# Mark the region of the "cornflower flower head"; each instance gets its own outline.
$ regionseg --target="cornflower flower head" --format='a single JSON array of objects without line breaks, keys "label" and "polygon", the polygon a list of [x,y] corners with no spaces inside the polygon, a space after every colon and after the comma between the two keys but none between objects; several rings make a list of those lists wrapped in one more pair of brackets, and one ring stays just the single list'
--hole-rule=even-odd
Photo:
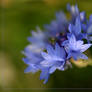
[{"label": "cornflower flower head", "polygon": [[53,47],[49,45],[48,47],[47,45],[47,50],[46,48],[47,52],[48,53],[44,52],[41,53],[44,59],[41,63],[42,66],[44,67],[48,67],[49,68],[49,72],[50,74],[54,72],[56,69],[63,70],[64,70],[64,66],[66,58],[66,53],[63,47],[61,47],[57,44],[56,43],[55,48],[54,50]]},{"label": "cornflower flower head", "polygon": [[82,53],[85,52],[90,46],[91,48],[91,44],[84,44],[84,42],[80,40],[76,40],[75,36],[74,35],[73,33],[70,37],[70,39],[68,36],[68,40],[64,41],[62,44],[65,48],[67,53],[68,53],[67,59],[71,58],[72,56],[74,60],[83,59],[88,59],[88,57],[84,54]]},{"label": "cornflower flower head", "polygon": [[[48,80],[51,74],[52,74],[57,70],[64,71],[70,67],[72,67],[71,60],[71,58],[75,61],[77,62],[77,60],[82,59],[88,59],[88,58],[84,53],[86,50],[92,46],[91,42],[92,40],[92,16],[91,14],[88,20],[86,17],[86,12],[82,11],[83,12],[80,12],[77,5],[73,6],[72,7],[69,3],[67,6],[67,9],[70,13],[71,17],[72,18],[68,20],[64,13],[64,12],[61,11],[56,13],[56,19],[55,19],[49,24],[45,24],[44,27],[43,31],[38,27],[35,29],[38,31],[31,31],[32,35],[31,37],[28,37],[28,41],[30,42],[28,46],[24,49],[23,53],[25,56],[23,59],[24,63],[28,65],[28,66],[24,71],[25,73],[29,73],[30,72],[34,73],[38,71],[41,71],[40,78],[40,80],[44,80],[44,82],[45,84]],[[85,41],[86,39],[86,43]]]}]

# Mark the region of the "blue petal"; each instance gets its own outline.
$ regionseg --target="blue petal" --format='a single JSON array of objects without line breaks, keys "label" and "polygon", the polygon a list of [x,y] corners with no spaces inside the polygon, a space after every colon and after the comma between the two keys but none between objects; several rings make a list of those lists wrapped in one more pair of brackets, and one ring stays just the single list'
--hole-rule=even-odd
[{"label": "blue petal", "polygon": [[88,59],[88,57],[84,54],[82,54],[78,57],[81,59]]},{"label": "blue petal", "polygon": [[86,20],[86,13],[84,11],[80,13],[80,18],[82,22],[85,22]]},{"label": "blue petal", "polygon": [[44,52],[41,52],[42,57],[47,60],[51,60],[53,58],[51,56]]},{"label": "blue petal", "polygon": [[56,21],[62,24],[67,24],[67,20],[65,14],[62,12],[57,12],[56,15]]},{"label": "blue petal", "polygon": [[80,52],[71,52],[71,55],[75,61],[79,59],[80,59],[79,55],[80,57]]},{"label": "blue petal", "polygon": [[55,52],[57,57],[62,57],[60,58],[65,59],[66,55],[66,53],[63,47],[60,47],[56,42],[55,48]]},{"label": "blue petal", "polygon": [[62,43],[60,44],[63,46],[64,46],[68,44],[69,42],[70,41],[66,40]]},{"label": "blue petal", "polygon": [[84,54],[80,52],[72,52],[71,54],[72,56],[75,61],[79,59],[88,59],[88,57]]},{"label": "blue petal", "polygon": [[23,60],[25,64],[30,64],[29,60],[30,59],[26,58],[21,59]]},{"label": "blue petal", "polygon": [[91,35],[88,39],[91,41],[92,41],[92,37]]},{"label": "blue petal", "polygon": [[38,71],[39,69],[35,67],[32,65],[33,66],[28,66],[24,71],[24,73],[29,73],[30,72],[34,73]]},{"label": "blue petal", "polygon": [[71,25],[70,23],[68,28],[70,33],[72,33],[74,28],[73,27],[72,23]]},{"label": "blue petal", "polygon": [[90,25],[87,30],[87,34],[91,33],[92,35],[92,25]]},{"label": "blue petal", "polygon": [[89,23],[92,24],[92,13],[89,18]]},{"label": "blue petal", "polygon": [[70,11],[71,11],[71,7],[69,3],[67,5],[67,10]]},{"label": "blue petal", "polygon": [[85,44],[80,47],[82,53],[83,52],[85,51],[92,46],[92,44]]},{"label": "blue petal", "polygon": [[80,17],[77,17],[76,20],[75,24],[75,28],[76,34],[80,34],[81,32],[81,26]]},{"label": "blue petal", "polygon": [[28,73],[31,72],[32,68],[33,67],[28,66],[30,67],[27,67],[24,71],[24,73]]},{"label": "blue petal", "polygon": [[47,45],[47,51],[49,55],[53,56],[54,52],[55,54],[53,47],[51,45]]},{"label": "blue petal", "polygon": [[56,67],[54,66],[50,68],[49,73],[52,74],[56,69]]},{"label": "blue petal", "polygon": [[70,38],[69,39],[69,43],[71,46],[76,44],[76,39],[75,35],[72,34]]},{"label": "blue petal", "polygon": [[48,68],[44,68],[41,73],[40,76],[40,80],[43,80],[44,78],[44,84],[47,83],[49,76],[50,76]]},{"label": "blue petal", "polygon": [[71,53],[68,53],[67,59],[71,58]]},{"label": "blue petal", "polygon": [[84,32],[88,31],[87,30],[87,25],[86,24],[82,24],[83,33]]},{"label": "blue petal", "polygon": [[40,64],[44,67],[50,67],[54,65],[55,63],[55,62],[52,58],[52,60],[47,59],[49,60],[43,60]]}]

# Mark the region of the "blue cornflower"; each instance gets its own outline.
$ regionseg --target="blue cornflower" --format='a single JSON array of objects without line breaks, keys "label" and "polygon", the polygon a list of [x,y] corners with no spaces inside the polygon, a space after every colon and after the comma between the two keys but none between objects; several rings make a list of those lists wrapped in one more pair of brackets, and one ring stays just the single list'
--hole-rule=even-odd
[{"label": "blue cornflower", "polygon": [[68,26],[68,22],[64,13],[62,12],[57,12],[56,15],[56,20],[53,20],[50,25],[46,24],[44,26],[45,30],[47,30],[49,36],[50,34],[50,37],[55,37],[59,35],[60,33],[65,32],[66,32]]},{"label": "blue cornflower", "polygon": [[46,33],[42,32],[42,31],[37,25],[36,30],[37,28],[37,32],[33,31],[30,33],[32,33],[32,37],[28,37],[28,41],[31,42],[31,46],[30,46],[32,50],[39,49],[44,49],[47,43],[48,36],[44,34]]},{"label": "blue cornflower", "polygon": [[72,34],[74,34],[76,36],[77,40],[80,40],[86,37],[84,36],[87,34],[82,33],[81,29],[82,31],[80,18],[79,15],[76,19],[75,24],[69,24],[69,28],[68,28],[70,33],[68,33],[68,37],[69,36]]},{"label": "blue cornflower", "polygon": [[66,58],[66,54],[64,48],[59,46],[57,43],[55,46],[55,49],[53,49],[53,47],[49,45],[48,44],[46,51],[47,49],[47,53],[45,52],[43,52],[41,53],[44,59],[41,63],[42,66],[45,67],[50,68],[49,71],[50,74],[54,72],[56,69],[63,70],[64,70],[64,66]]},{"label": "blue cornflower", "polygon": [[63,46],[65,47],[66,51],[68,54],[67,59],[71,58],[71,56],[74,60],[83,59],[88,59],[88,57],[84,54],[82,53],[85,51],[90,47],[91,47],[91,44],[84,44],[84,42],[80,40],[77,41],[75,36],[72,34],[70,38],[68,36],[68,40],[64,41],[62,45]]}]

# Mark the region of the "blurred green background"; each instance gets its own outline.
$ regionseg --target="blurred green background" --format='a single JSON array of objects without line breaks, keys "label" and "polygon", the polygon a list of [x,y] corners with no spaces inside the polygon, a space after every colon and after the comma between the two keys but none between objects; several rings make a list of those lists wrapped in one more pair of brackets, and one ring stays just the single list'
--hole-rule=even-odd
[{"label": "blurred green background", "polygon": [[[49,80],[47,84],[44,85],[42,80],[41,82],[39,79],[40,72],[38,72],[35,74],[30,74],[32,73],[26,74],[24,74],[24,70],[27,66],[23,63],[22,58],[23,57],[24,57],[21,53],[22,50],[29,44],[27,40],[27,37],[30,36],[30,32],[31,30],[35,30],[35,28],[37,25],[41,27],[43,30],[43,24],[51,23],[50,22],[51,20],[55,18],[55,12],[58,11],[63,10],[67,15],[66,9],[66,5],[67,3],[74,4],[77,2],[78,5],[80,10],[85,10],[87,13],[87,18],[92,12],[92,0],[4,0],[0,0],[0,36],[1,34],[0,41],[0,73],[1,71],[0,78],[0,88],[42,88],[86,88],[92,88],[92,65],[91,67],[88,63],[85,65],[83,65],[87,67],[80,68],[75,65],[73,65],[73,68],[62,72],[63,71],[57,71],[53,74],[51,75]],[[91,48],[89,54],[89,56],[92,57]],[[8,92],[14,92],[15,89],[13,89]],[[43,89],[45,90],[39,90],[42,91],[44,92],[48,90]],[[31,92],[33,92],[35,91],[30,89]],[[92,60],[92,59],[90,59],[90,63]],[[22,90],[21,92],[23,92],[23,89]]]}]

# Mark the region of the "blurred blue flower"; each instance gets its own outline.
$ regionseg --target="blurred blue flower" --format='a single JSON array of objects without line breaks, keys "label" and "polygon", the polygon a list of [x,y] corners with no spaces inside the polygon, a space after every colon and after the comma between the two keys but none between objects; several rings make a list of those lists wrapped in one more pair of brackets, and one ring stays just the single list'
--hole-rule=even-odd
[{"label": "blurred blue flower", "polygon": [[24,63],[28,65],[28,66],[24,71],[25,73],[29,73],[30,72],[34,73],[40,70],[41,72],[40,76],[40,80],[43,80],[44,78],[44,84],[48,81],[49,75],[50,75],[48,70],[50,69],[48,68],[46,68],[40,65],[42,64],[39,63],[42,63],[40,62],[44,60],[42,56],[41,57],[41,53],[37,52],[36,53],[31,51],[30,50],[29,48],[25,48],[25,51],[22,53],[27,57],[22,59],[24,62]]},{"label": "blurred blue flower", "polygon": [[84,42],[80,40],[77,41],[75,36],[72,34],[70,38],[67,39],[69,40],[64,41],[62,45],[63,46],[65,47],[66,51],[68,54],[67,59],[68,59],[72,57],[73,57],[74,60],[83,59],[88,59],[88,57],[84,54],[82,53],[85,51],[92,45],[90,44],[84,44]]},{"label": "blurred blue flower", "polygon": [[33,31],[30,33],[32,33],[32,37],[28,37],[28,41],[31,42],[31,46],[32,50],[35,49],[44,49],[45,48],[48,37],[48,35],[47,37],[43,31],[42,33],[42,30],[37,26],[36,28],[37,32]]},{"label": "blurred blue flower", "polygon": [[33,72],[33,73],[38,71],[40,66],[40,62],[44,59],[43,58],[39,52],[34,52],[30,51],[30,49],[29,48],[25,48],[24,52],[23,53],[26,57],[27,58],[23,58],[24,63],[28,65],[28,66],[25,70],[24,72],[26,73],[29,72]]},{"label": "blurred blue flower", "polygon": [[66,31],[68,26],[68,22],[64,13],[62,12],[57,12],[56,15],[56,20],[53,20],[50,25],[46,24],[44,26],[45,30],[49,31],[48,32],[48,35],[52,36],[50,37],[55,37],[59,35],[61,33],[67,32]]}]

